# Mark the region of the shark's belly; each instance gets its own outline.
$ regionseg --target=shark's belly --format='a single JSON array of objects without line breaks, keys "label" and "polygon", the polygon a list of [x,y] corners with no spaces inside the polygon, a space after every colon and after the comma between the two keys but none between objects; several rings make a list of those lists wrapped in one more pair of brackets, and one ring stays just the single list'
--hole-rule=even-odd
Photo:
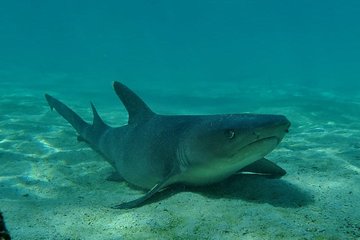
[{"label": "shark's belly", "polygon": [[218,164],[214,164],[213,166],[205,168],[203,167],[195,167],[184,172],[176,176],[172,179],[172,183],[180,182],[191,185],[205,185],[215,183],[223,180],[234,174],[244,167],[257,160],[258,159],[250,161],[243,161],[235,165],[230,166],[226,166]]},{"label": "shark's belly", "polygon": [[149,189],[153,188],[157,184],[162,183],[168,175],[171,170],[170,169],[166,169],[162,163],[165,159],[160,159],[152,158],[148,156],[143,154],[139,150],[139,154],[131,154],[121,159],[116,162],[116,169],[124,179],[129,183],[138,187],[145,189]]}]

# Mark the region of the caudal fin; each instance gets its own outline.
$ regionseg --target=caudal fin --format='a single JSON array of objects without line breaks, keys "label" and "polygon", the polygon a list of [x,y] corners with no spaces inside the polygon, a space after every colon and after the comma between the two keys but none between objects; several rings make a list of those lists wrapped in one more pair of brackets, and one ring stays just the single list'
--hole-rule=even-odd
[{"label": "caudal fin", "polygon": [[82,136],[86,128],[88,128],[90,125],[84,121],[81,117],[68,107],[64,104],[55,98],[45,93],[45,97],[52,111],[54,109],[72,125],[78,133],[78,134]]}]

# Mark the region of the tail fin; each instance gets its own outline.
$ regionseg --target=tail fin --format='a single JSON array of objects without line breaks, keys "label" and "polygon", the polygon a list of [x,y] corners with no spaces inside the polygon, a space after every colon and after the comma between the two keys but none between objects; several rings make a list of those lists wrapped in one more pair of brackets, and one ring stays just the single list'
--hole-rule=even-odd
[{"label": "tail fin", "polygon": [[89,127],[90,125],[84,121],[81,117],[63,103],[51,96],[45,93],[45,97],[52,111],[54,109],[64,118],[72,125],[79,135],[83,135],[85,129]]},{"label": "tail fin", "polygon": [[45,93],[45,97],[52,111],[54,109],[74,127],[77,132],[81,136],[78,138],[87,142],[91,145],[96,145],[98,139],[102,134],[109,126],[104,123],[97,112],[94,105],[91,103],[93,114],[93,124],[91,125],[86,122],[76,113],[63,103],[51,96]]}]

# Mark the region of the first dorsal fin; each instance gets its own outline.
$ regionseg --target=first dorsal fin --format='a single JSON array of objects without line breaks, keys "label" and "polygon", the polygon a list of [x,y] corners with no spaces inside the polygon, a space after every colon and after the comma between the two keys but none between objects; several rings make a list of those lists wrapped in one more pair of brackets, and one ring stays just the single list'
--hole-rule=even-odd
[{"label": "first dorsal fin", "polygon": [[146,104],[146,103],[131,90],[127,87],[119,82],[115,81],[113,84],[115,92],[123,103],[129,115],[129,118],[128,122],[129,124],[147,120],[154,116],[155,114]]}]

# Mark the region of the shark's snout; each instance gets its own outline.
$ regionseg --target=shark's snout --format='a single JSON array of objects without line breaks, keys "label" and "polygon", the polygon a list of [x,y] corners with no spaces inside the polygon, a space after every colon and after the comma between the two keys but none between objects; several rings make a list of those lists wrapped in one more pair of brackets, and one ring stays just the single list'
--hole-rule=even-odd
[{"label": "shark's snout", "polygon": [[[276,147],[282,140],[286,134],[289,130],[291,124],[289,120],[285,116],[281,115],[259,115],[257,121],[252,130],[253,138],[249,137],[248,142],[243,145],[244,147],[256,144],[260,145],[264,145],[262,148],[265,149],[269,149],[266,151],[270,151]],[[275,144],[269,144],[265,148],[265,142],[269,143],[272,142]]]},{"label": "shark's snout", "polygon": [[274,126],[272,127],[281,126],[286,127],[288,128],[290,126],[290,122],[285,116],[281,115],[264,115],[262,121],[264,125]]},{"label": "shark's snout", "polygon": [[281,125],[282,124],[283,127],[284,125],[284,131],[285,133],[289,133],[290,125],[291,127],[291,122],[284,116],[283,115],[284,120],[283,118]]},{"label": "shark's snout", "polygon": [[283,128],[284,132],[287,133],[289,132],[289,129],[291,125],[291,122],[284,116],[280,115],[279,118],[275,124],[276,125],[280,127],[278,128]]},{"label": "shark's snout", "polygon": [[290,121],[284,116],[282,115],[263,115],[263,116],[259,118],[258,122],[254,128],[254,134],[255,134],[260,137],[267,137],[272,135],[277,136],[277,135],[282,136],[286,133],[288,133],[291,125]]},{"label": "shark's snout", "polygon": [[286,132],[288,132],[289,129],[291,125],[291,123],[285,116],[281,115],[279,115],[278,118],[278,125],[280,126],[284,126]]}]

